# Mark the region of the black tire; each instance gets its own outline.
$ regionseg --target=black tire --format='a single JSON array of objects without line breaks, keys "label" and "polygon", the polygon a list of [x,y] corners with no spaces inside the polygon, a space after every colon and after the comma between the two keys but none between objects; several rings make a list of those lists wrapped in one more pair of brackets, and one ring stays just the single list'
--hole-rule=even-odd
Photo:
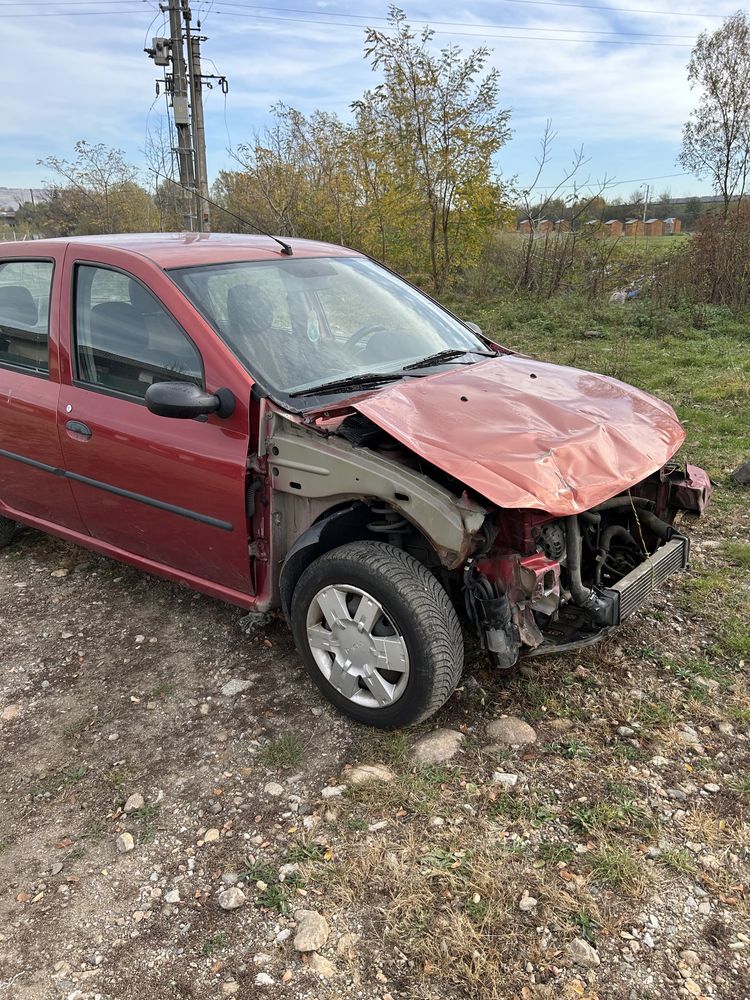
[{"label": "black tire", "polygon": [[14,538],[18,530],[16,522],[0,517],[0,548],[4,548],[10,544]]},{"label": "black tire", "polygon": [[[463,636],[456,612],[445,590],[433,574],[413,556],[388,544],[370,541],[358,541],[341,546],[322,555],[305,570],[296,585],[291,601],[291,621],[294,637],[308,673],[327,698],[344,713],[359,722],[386,729],[412,725],[430,716],[446,702],[460,680],[464,658]],[[373,708],[357,704],[336,689],[323,674],[312,653],[307,634],[307,614],[316,596],[325,586],[355,586],[373,597],[381,606],[405,643],[408,652],[409,674],[406,686],[399,698],[386,707]]]}]

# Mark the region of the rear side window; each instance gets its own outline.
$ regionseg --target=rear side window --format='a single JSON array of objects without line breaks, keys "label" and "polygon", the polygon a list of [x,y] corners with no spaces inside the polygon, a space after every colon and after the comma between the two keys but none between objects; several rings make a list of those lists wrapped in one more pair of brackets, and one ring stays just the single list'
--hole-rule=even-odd
[{"label": "rear side window", "polygon": [[79,381],[111,390],[143,398],[150,384],[166,381],[187,381],[203,386],[201,358],[196,348],[158,301],[140,282],[120,272],[89,265],[79,265],[76,272],[75,321],[77,372]]},{"label": "rear side window", "polygon": [[41,374],[48,373],[49,306],[53,271],[53,263],[46,261],[0,261],[0,364],[16,366]]}]

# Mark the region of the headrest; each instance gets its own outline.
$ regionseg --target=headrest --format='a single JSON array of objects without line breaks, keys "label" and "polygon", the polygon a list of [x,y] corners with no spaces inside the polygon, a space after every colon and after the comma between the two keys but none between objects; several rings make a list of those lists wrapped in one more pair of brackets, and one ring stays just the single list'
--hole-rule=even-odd
[{"label": "headrest", "polygon": [[0,286],[0,325],[12,326],[19,323],[25,326],[36,326],[38,319],[38,309],[35,301],[30,291],[25,286],[10,285]]},{"label": "headrest", "polygon": [[227,296],[227,310],[230,326],[234,332],[243,333],[258,333],[268,331],[273,323],[273,306],[270,295],[256,285],[245,283],[240,283],[229,288]]}]

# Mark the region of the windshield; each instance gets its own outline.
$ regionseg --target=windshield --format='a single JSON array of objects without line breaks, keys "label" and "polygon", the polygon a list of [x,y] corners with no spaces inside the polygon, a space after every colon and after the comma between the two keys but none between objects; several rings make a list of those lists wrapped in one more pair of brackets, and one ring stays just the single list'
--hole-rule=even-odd
[{"label": "windshield", "polygon": [[487,354],[487,345],[437,304],[374,262],[361,258],[328,257],[324,258],[286,258],[275,260],[197,266],[170,271],[171,276],[251,374],[258,378],[263,386],[283,396],[314,394],[316,388],[350,378],[353,391],[358,377],[392,374],[424,359],[445,352]]}]

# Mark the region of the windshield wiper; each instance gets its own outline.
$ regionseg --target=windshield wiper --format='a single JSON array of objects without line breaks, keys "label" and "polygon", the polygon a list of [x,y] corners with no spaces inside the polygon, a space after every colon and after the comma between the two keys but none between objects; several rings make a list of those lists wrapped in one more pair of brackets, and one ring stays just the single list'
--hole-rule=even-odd
[{"label": "windshield wiper", "polygon": [[311,387],[294,391],[288,394],[290,398],[306,395],[320,395],[356,389],[365,389],[401,379],[403,375],[402,371],[386,373],[368,373],[350,376]]},{"label": "windshield wiper", "polygon": [[468,354],[472,354],[489,357],[495,357],[494,353],[488,352],[475,351],[468,349],[446,349],[403,367],[403,371],[407,371],[431,366],[446,362]]}]

